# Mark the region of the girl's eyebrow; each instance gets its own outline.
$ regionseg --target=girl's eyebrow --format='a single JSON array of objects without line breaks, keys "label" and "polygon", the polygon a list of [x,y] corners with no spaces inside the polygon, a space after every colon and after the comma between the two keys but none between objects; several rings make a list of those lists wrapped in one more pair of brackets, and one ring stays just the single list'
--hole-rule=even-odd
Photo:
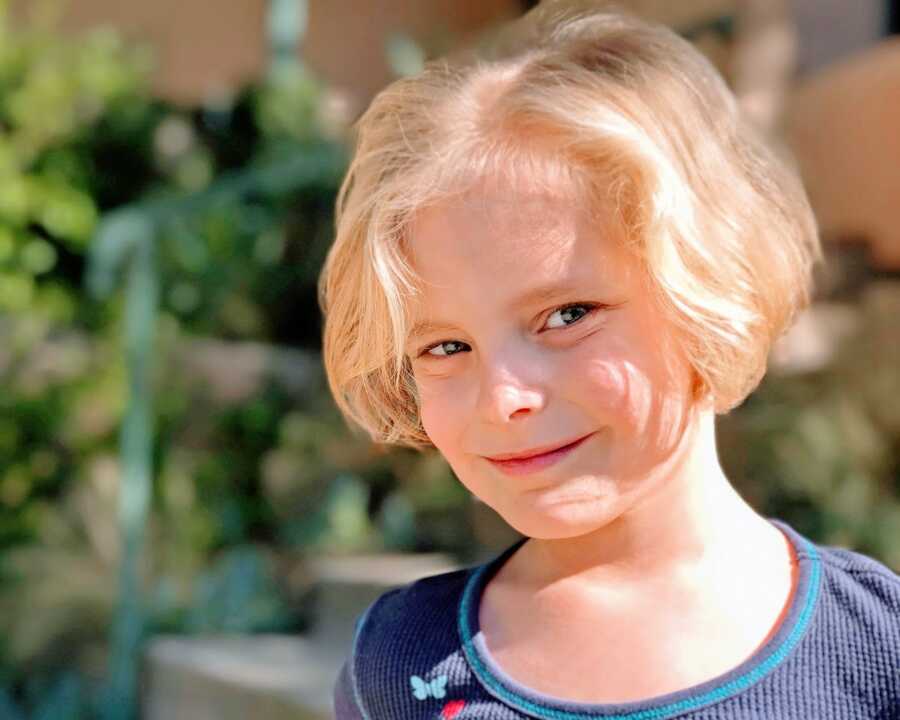
[{"label": "girl's eyebrow", "polygon": [[[573,294],[573,289],[577,285],[571,282],[560,284],[554,282],[532,288],[520,295],[511,302],[512,306],[526,306],[553,301]],[[451,323],[425,321],[415,324],[408,336],[410,340],[432,333],[452,331],[459,328]]]},{"label": "girl's eyebrow", "polygon": [[409,339],[414,340],[419,337],[433,333],[455,330],[457,326],[447,323],[441,323],[425,321],[416,324],[409,333]]},{"label": "girl's eyebrow", "polygon": [[570,280],[564,284],[555,282],[549,283],[530,289],[513,300],[513,304],[517,306],[528,305],[554,301],[563,297],[571,295],[574,289],[580,286],[577,283]]}]

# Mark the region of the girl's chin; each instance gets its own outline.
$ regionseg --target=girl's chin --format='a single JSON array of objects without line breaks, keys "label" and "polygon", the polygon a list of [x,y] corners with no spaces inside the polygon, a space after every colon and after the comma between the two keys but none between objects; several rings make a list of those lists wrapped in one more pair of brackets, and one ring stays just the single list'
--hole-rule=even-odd
[{"label": "girl's chin", "polygon": [[614,520],[617,513],[606,503],[582,500],[582,502],[554,503],[543,506],[533,506],[525,512],[517,511],[501,514],[509,525],[523,535],[538,539],[566,539],[581,536],[597,530]]}]

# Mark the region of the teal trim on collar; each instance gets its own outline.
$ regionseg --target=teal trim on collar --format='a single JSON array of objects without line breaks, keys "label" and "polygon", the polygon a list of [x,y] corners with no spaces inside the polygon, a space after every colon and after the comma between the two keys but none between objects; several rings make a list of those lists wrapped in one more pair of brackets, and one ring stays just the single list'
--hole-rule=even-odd
[{"label": "teal trim on collar", "polygon": [[[477,614],[485,583],[525,540],[521,540],[492,561],[473,569],[463,591],[458,612],[458,628],[465,656],[476,677],[491,694],[511,706],[537,717],[553,720],[660,720],[727,699],[754,684],[776,668],[799,642],[812,617],[819,593],[821,566],[818,550],[812,543],[781,521],[771,521],[783,530],[794,547],[801,570],[798,585],[798,596],[803,590],[802,607],[798,615],[796,599],[781,626],[763,648],[731,671],[691,688],[645,700],[618,704],[598,704],[552,699],[557,703],[574,709],[564,709],[532,700],[513,690],[493,673],[482,658],[481,652],[487,653],[482,636],[479,649],[472,633],[472,626],[478,627]],[[756,659],[789,629],[788,633],[762,662]],[[747,664],[754,665],[734,677],[730,676]],[[708,685],[715,685],[710,690],[698,691]],[[805,575],[802,569],[805,562],[809,565]],[[664,702],[671,695],[672,701]]]}]

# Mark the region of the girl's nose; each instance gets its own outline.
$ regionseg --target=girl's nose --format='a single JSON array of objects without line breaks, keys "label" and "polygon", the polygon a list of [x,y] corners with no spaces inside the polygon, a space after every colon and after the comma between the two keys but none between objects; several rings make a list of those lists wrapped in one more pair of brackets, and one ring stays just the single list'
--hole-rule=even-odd
[{"label": "girl's nose", "polygon": [[544,393],[532,383],[524,383],[519,379],[510,377],[506,374],[494,374],[492,378],[486,378],[479,399],[479,412],[486,421],[495,424],[506,424],[516,419],[523,418],[543,408],[546,400]]}]

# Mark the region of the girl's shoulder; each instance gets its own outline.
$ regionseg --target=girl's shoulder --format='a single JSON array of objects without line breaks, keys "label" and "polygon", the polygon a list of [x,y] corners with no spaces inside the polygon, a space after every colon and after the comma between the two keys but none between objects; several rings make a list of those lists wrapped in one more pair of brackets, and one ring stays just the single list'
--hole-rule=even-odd
[{"label": "girl's shoulder", "polygon": [[[828,624],[840,616],[845,621],[855,619],[868,624],[874,616],[879,616],[878,624],[888,627],[892,633],[900,633],[900,575],[882,562],[864,553],[839,546],[815,542],[784,521],[776,518],[769,519],[786,533],[800,561],[802,579],[808,597],[807,610]],[[821,613],[815,609],[822,604],[830,608]]]},{"label": "girl's shoulder", "polygon": [[462,593],[470,574],[476,568],[464,568],[425,577],[385,592],[376,599],[357,620],[353,650],[357,653],[372,648],[380,648],[381,644],[395,645],[399,642],[420,643],[425,639],[444,632],[450,627],[455,627],[457,611]]},{"label": "girl's shoulder", "polygon": [[896,601],[900,593],[900,575],[885,564],[866,554],[839,546],[825,545],[816,545],[827,573],[837,582],[854,583],[870,587],[881,591],[886,602]]},{"label": "girl's shoulder", "polygon": [[855,577],[871,575],[881,576],[888,584],[900,584],[900,576],[888,566],[872,557],[857,551],[838,546],[826,545],[817,545],[824,562],[839,571]]},{"label": "girl's shoulder", "polygon": [[352,706],[358,714],[338,713],[340,719],[396,717],[397,708],[407,706],[404,717],[416,717],[415,711],[426,705],[420,701],[444,696],[448,674],[456,676],[463,666],[457,629],[458,614],[463,591],[470,576],[477,568],[465,568],[426,577],[388,591],[379,596],[356,621],[353,644],[335,689],[335,709]]},{"label": "girl's shoulder", "polygon": [[900,657],[900,575],[883,563],[865,554],[838,546],[818,545],[817,549],[821,558],[823,577],[822,592],[829,600],[836,601],[847,619],[855,619],[869,624],[873,620],[897,633],[898,645],[895,649]]},{"label": "girl's shoulder", "polygon": [[867,555],[841,547],[817,546],[821,562],[820,598],[812,627],[812,636],[798,655],[808,672],[836,684],[844,692],[857,699],[856,717],[900,717],[900,587],[900,576],[886,565]]}]

